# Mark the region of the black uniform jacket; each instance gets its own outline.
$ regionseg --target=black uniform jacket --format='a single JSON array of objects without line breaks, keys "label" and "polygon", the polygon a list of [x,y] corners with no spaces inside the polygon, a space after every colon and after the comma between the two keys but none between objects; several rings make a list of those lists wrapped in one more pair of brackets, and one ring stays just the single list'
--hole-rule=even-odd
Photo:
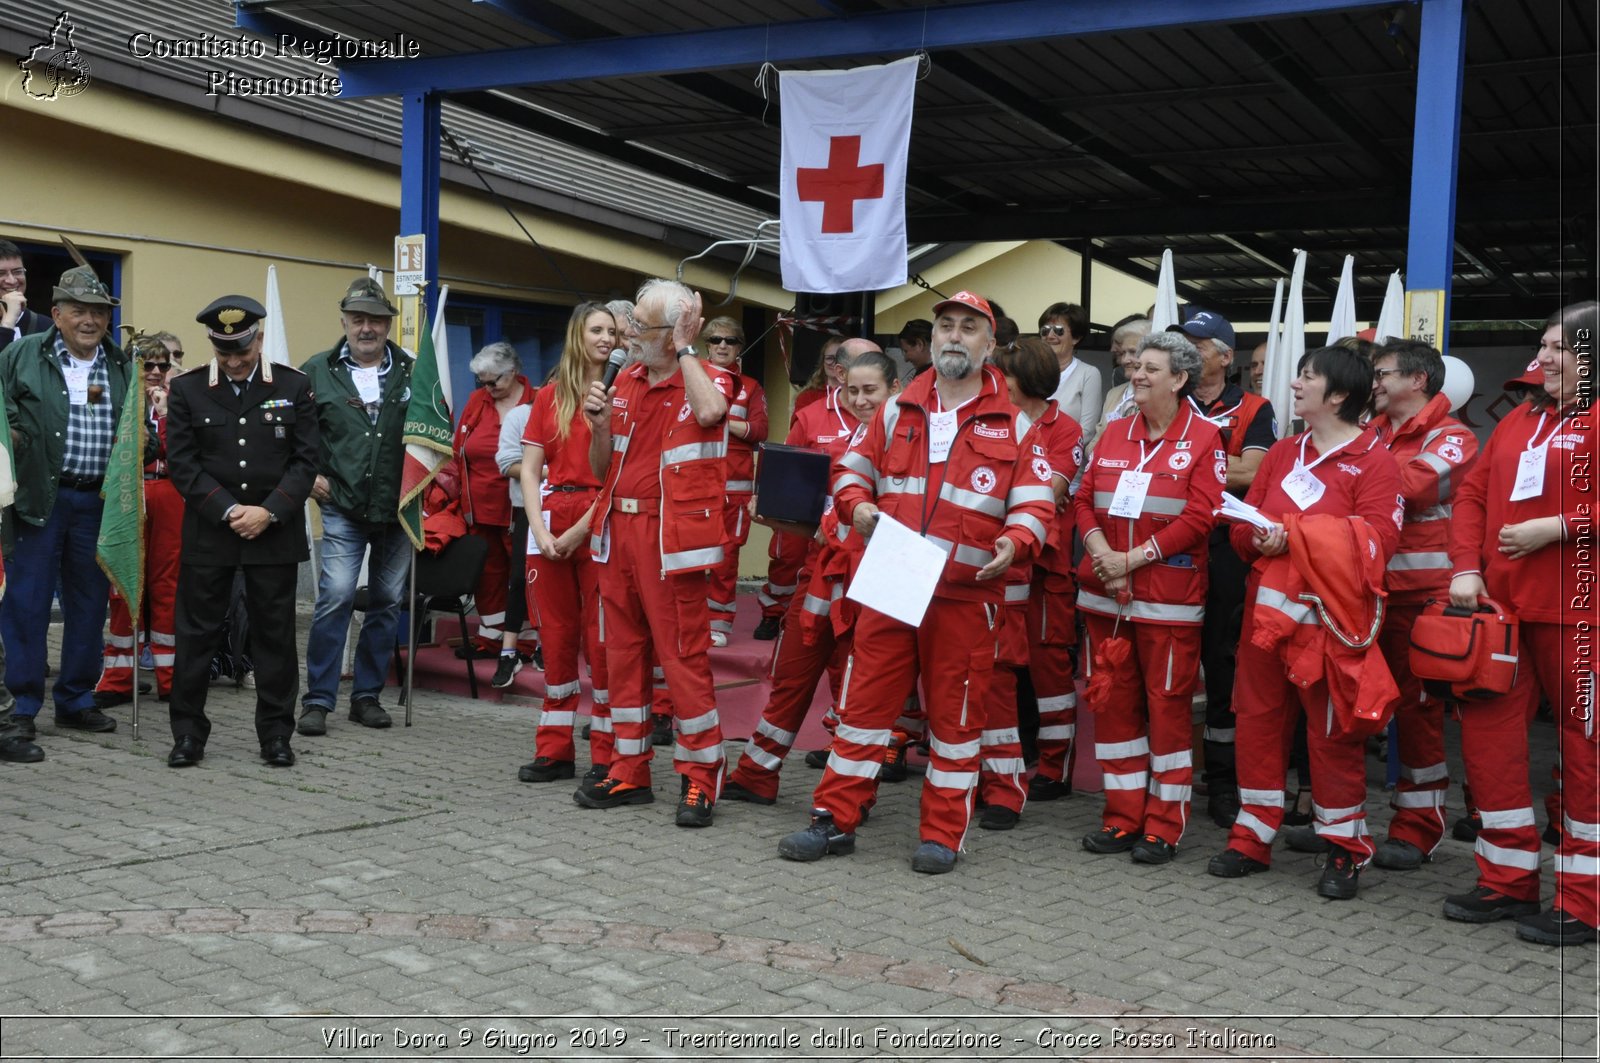
[{"label": "black uniform jacket", "polygon": [[[175,377],[170,384],[166,442],[170,479],[186,502],[181,544],[183,564],[220,565],[297,563],[310,557],[303,511],[316,476],[318,426],[313,391],[304,373],[284,365],[275,365],[263,358],[247,388],[238,396],[214,360]],[[245,540],[226,525],[225,514],[234,504],[264,506],[276,519],[257,539]]]}]

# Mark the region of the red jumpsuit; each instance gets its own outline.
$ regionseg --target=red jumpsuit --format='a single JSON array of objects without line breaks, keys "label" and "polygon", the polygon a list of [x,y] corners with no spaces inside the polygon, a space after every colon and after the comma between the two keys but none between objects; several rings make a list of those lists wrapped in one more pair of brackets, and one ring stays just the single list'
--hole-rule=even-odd
[{"label": "red jumpsuit", "polygon": [[861,609],[832,751],[813,798],[814,807],[830,812],[840,830],[854,831],[875,793],[892,726],[920,676],[924,693],[930,757],[922,794],[919,838],[958,850],[966,833],[976,789],[988,683],[998,648],[1004,589],[1002,580],[975,581],[978,570],[992,561],[995,541],[1003,534],[1016,545],[1015,561],[1028,563],[1046,538],[1055,512],[1049,465],[1018,440],[1003,377],[991,366],[984,366],[980,393],[961,408],[946,461],[931,460],[930,415],[940,407],[933,373],[918,378],[882,408],[834,467],[834,493],[840,521],[851,521],[857,506],[868,502],[949,551],[949,558],[921,626],[914,628],[870,609]]},{"label": "red jumpsuit", "polygon": [[[1026,615],[1029,672],[1038,704],[1039,718],[1037,775],[1061,782],[1071,761],[1076,729],[1077,699],[1070,647],[1076,639],[1075,581],[1071,570],[1075,516],[1070,497],[1062,500],[1049,536],[1033,568]],[[1052,402],[1033,428],[1028,442],[1043,449],[1054,480],[1072,481],[1083,462],[1081,426]]]},{"label": "red jumpsuit", "polygon": [[1471,431],[1450,416],[1450,400],[1440,393],[1396,430],[1386,414],[1375,417],[1368,425],[1397,459],[1406,510],[1398,548],[1386,567],[1387,612],[1379,643],[1401,694],[1396,713],[1401,772],[1392,803],[1395,810],[1388,837],[1409,843],[1430,854],[1442,839],[1445,826],[1445,800],[1449,782],[1443,736],[1444,703],[1424,694],[1421,681],[1411,671],[1409,657],[1411,629],[1429,599],[1447,599],[1451,573],[1448,544],[1452,494],[1477,457],[1478,443]]},{"label": "red jumpsuit", "polygon": [[[576,759],[572,728],[581,688],[578,669],[580,646],[588,663],[592,692],[590,747],[592,764],[604,766],[612,762],[612,732],[599,586],[599,570],[582,539],[573,551],[560,561],[530,551],[528,558],[529,615],[541,616],[545,690],[536,733],[535,756],[566,762]],[[600,485],[591,468],[589,458],[591,431],[580,407],[574,411],[565,439],[558,431],[555,387],[544,387],[534,397],[522,443],[540,446],[544,452],[544,481],[540,491],[540,507],[551,535],[558,537],[578,523],[596,501]]]},{"label": "red jumpsuit", "polygon": [[[1092,531],[1101,531],[1112,551],[1125,552],[1151,543],[1156,556],[1132,572],[1128,603],[1120,605],[1096,575],[1087,549],[1079,571],[1078,609],[1084,613],[1088,637],[1079,661],[1093,679],[1102,644],[1114,637],[1127,640],[1131,651],[1113,669],[1105,703],[1089,705],[1095,713],[1095,755],[1102,769],[1106,799],[1103,824],[1178,845],[1185,828],[1192,794],[1192,696],[1198,680],[1201,633],[1208,579],[1208,540],[1226,479],[1226,456],[1218,429],[1185,402],[1161,438],[1152,440],[1142,413],[1112,422],[1099,440],[1074,498],[1078,530],[1087,544]],[[1148,490],[1136,517],[1113,516],[1110,511],[1124,473],[1149,473]]]},{"label": "red jumpsuit", "polygon": [[[612,457],[592,528],[591,549],[602,564],[600,576],[614,745],[609,777],[630,785],[649,786],[652,742],[650,661],[655,654],[670,690],[677,720],[674,768],[715,800],[722,780],[722,739],[709,660],[710,632],[707,606],[707,572],[723,560],[722,503],[725,493],[726,422],[699,426],[688,403],[681,368],[653,385],[642,362],[624,370],[617,380],[612,413]],[[707,363],[703,369],[724,397],[735,392],[734,377]]]},{"label": "red jumpsuit", "polygon": [[[472,392],[463,409],[453,443],[461,494],[461,509],[470,533],[488,543],[484,566],[474,595],[480,622],[474,640],[479,651],[497,655],[502,643],[511,549],[509,534],[512,516],[507,478],[500,471],[496,457],[501,419],[489,388],[477,388]],[[522,389],[519,404],[532,403],[535,392],[528,380],[519,374],[516,380]],[[521,634],[531,643],[531,629]]]},{"label": "red jumpsuit", "polygon": [[[730,402],[726,492],[724,515],[726,536],[724,561],[710,573],[710,593],[708,599],[712,629],[731,636],[736,613],[736,593],[739,551],[748,539],[750,528],[747,506],[754,492],[756,447],[767,437],[768,417],[765,394],[760,384],[752,377],[741,374],[736,377],[738,390]],[[749,429],[742,438],[730,430],[733,421],[744,421]]]},{"label": "red jumpsuit", "polygon": [[[831,387],[825,392],[803,392],[817,397],[796,409],[785,444],[793,446],[827,449],[831,443],[848,440],[858,424],[842,407],[840,389]],[[769,563],[768,578],[758,597],[764,617],[782,617],[802,582],[810,544],[798,536],[774,531],[769,544]]]},{"label": "red jumpsuit", "polygon": [[[1501,420],[1457,492],[1450,532],[1450,556],[1456,574],[1480,573],[1492,598],[1520,619],[1521,658],[1513,690],[1500,698],[1461,704],[1462,748],[1467,780],[1484,822],[1476,843],[1479,884],[1516,899],[1538,899],[1540,844],[1529,789],[1527,731],[1542,692],[1555,709],[1563,779],[1564,811],[1554,865],[1556,888],[1553,906],[1591,926],[1600,925],[1600,756],[1595,719],[1595,633],[1600,627],[1595,590],[1595,419],[1593,411],[1558,411],[1523,405]],[[1515,561],[1500,553],[1498,535],[1504,526],[1551,515],[1561,517],[1566,537]],[[1525,452],[1542,477],[1519,501],[1511,500]]]},{"label": "red jumpsuit", "polygon": [[[1230,528],[1230,541],[1241,558],[1253,564],[1247,583],[1247,607],[1238,651],[1233,706],[1237,719],[1237,765],[1241,807],[1226,846],[1264,864],[1270,863],[1272,842],[1282,821],[1286,762],[1298,712],[1306,711],[1316,833],[1352,854],[1358,866],[1364,866],[1375,850],[1365,823],[1366,782],[1364,741],[1333,735],[1325,681],[1304,689],[1288,680],[1282,658],[1253,645],[1263,559],[1254,544],[1252,527],[1237,523]],[[1264,458],[1245,500],[1274,520],[1291,511],[1363,517],[1378,538],[1386,561],[1398,543],[1404,503],[1399,472],[1393,457],[1370,430],[1325,456],[1318,454],[1308,431],[1276,443]],[[1302,510],[1285,492],[1284,481],[1302,459],[1323,488],[1321,496]]]},{"label": "red jumpsuit", "polygon": [[[1040,703],[1041,763],[1046,742],[1053,757],[1064,763],[1064,750],[1070,748],[1076,708],[1070,657],[1066,653],[1073,631],[1044,631],[1031,625],[1033,580],[1047,553],[1059,560],[1063,511],[1057,510],[1039,558],[1033,563],[1013,564],[1005,576],[1005,619],[1002,626],[999,655],[991,679],[986,725],[980,740],[979,803],[1021,812],[1026,801],[1025,768],[1019,732],[1016,671],[1037,659],[1044,664],[1045,689],[1034,686]],[[1032,458],[1044,460],[1049,466],[1052,486],[1071,483],[1081,461],[1081,428],[1074,419],[1061,413],[1055,400],[1050,400],[1039,422],[1031,422],[1025,413],[1018,413],[1017,430]],[[1067,556],[1070,565],[1071,527],[1066,528]],[[1074,623],[1070,598],[1065,602],[1068,621]],[[1046,599],[1038,603],[1041,612],[1052,604]],[[1060,603],[1055,603],[1056,621],[1060,621]],[[1046,646],[1047,634],[1054,644]]]},{"label": "red jumpsuit", "polygon": [[[161,456],[145,466],[145,552],[144,595],[148,625],[143,627],[146,643],[151,647],[158,695],[164,697],[170,693],[175,655],[175,598],[181,548],[181,533],[184,509],[183,500],[167,477],[164,447],[165,417],[152,417],[151,433],[162,442]],[[111,592],[108,631],[105,642],[103,671],[95,692],[132,695],[139,647],[135,645],[132,618],[125,599],[113,588]]]}]

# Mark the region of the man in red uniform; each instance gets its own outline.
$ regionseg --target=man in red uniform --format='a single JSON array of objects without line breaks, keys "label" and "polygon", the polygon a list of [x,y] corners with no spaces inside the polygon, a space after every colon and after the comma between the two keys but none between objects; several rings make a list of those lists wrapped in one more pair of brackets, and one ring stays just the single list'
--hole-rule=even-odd
[{"label": "man in red uniform", "polygon": [[[1226,524],[1218,522],[1209,537],[1209,579],[1202,630],[1201,658],[1206,692],[1206,714],[1203,734],[1204,766],[1208,816],[1220,827],[1230,827],[1240,807],[1235,767],[1235,722],[1232,708],[1235,653],[1240,633],[1248,567],[1230,546]],[[1243,499],[1265,454],[1276,440],[1274,412],[1268,401],[1228,380],[1236,339],[1232,324],[1215,312],[1199,311],[1183,324],[1168,328],[1186,334],[1201,355],[1201,374],[1193,393],[1194,404],[1219,429],[1227,457],[1226,490]]]},{"label": "man in red uniform", "polygon": [[986,362],[994,348],[994,315],[987,301],[965,290],[935,306],[934,373],[923,376],[882,408],[834,467],[834,493],[839,516],[868,537],[882,512],[948,550],[948,560],[921,625],[915,628],[866,607],[861,610],[833,748],[814,795],[811,824],[779,841],[779,855],[802,862],[854,851],[855,829],[874,798],[894,722],[919,677],[924,691],[930,759],[922,794],[919,844],[911,864],[916,872],[943,873],[953,869],[972,813],[988,683],[995,659],[1004,603],[1001,577],[1012,563],[1030,561],[1046,538],[1055,512],[1049,465],[1019,441],[1004,379]]},{"label": "man in red uniform", "polygon": [[[144,486],[146,515],[145,594],[148,605],[148,628],[141,624],[153,660],[158,697],[169,697],[175,656],[174,607],[179,568],[184,502],[169,479],[165,457],[165,426],[167,411],[167,381],[174,370],[181,372],[184,352],[178,338],[164,331],[135,342],[147,398],[150,438],[158,442],[157,457],[146,465]],[[104,708],[131,701],[140,647],[135,644],[135,626],[125,600],[112,588],[104,668],[95,692],[95,705]]]},{"label": "man in red uniform", "polygon": [[607,777],[584,784],[574,795],[578,804],[594,809],[653,802],[649,666],[654,653],[672,692],[678,728],[673,765],[684,781],[676,821],[679,826],[698,827],[712,824],[723,770],[722,740],[709,661],[708,571],[722,560],[727,410],[737,384],[731,375],[700,359],[693,345],[702,326],[700,297],[679,283],[652,279],[641,288],[631,318],[633,363],[608,391],[599,380],[591,385],[583,407],[591,429],[590,465],[604,483],[592,524],[591,548],[600,563],[614,750]]},{"label": "man in red uniform", "polygon": [[1368,425],[1393,454],[1400,469],[1405,510],[1399,546],[1386,567],[1387,612],[1379,642],[1402,695],[1396,710],[1401,773],[1393,801],[1395,813],[1386,839],[1377,846],[1373,863],[1392,870],[1412,870],[1429,858],[1443,836],[1445,796],[1449,783],[1443,736],[1444,704],[1423,693],[1421,682],[1410,670],[1410,632],[1427,600],[1446,598],[1452,573],[1448,551],[1452,491],[1471,466],[1479,449],[1475,435],[1451,415],[1449,399],[1441,393],[1445,371],[1440,352],[1423,342],[1400,339],[1375,353],[1373,399],[1376,415]]}]

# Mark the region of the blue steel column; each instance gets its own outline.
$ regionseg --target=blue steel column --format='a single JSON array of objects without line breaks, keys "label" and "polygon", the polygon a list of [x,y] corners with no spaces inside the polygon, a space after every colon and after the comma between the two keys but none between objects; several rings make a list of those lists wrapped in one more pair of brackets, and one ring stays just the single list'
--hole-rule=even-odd
[{"label": "blue steel column", "polygon": [[425,234],[425,301],[430,322],[437,301],[439,228],[441,95],[433,92],[408,92],[403,96],[400,235]]},{"label": "blue steel column", "polygon": [[1465,0],[1423,0],[1412,165],[1410,220],[1405,277],[1407,290],[1445,290],[1445,302],[1439,337],[1441,350],[1448,354],[1448,329],[1453,268],[1457,180],[1459,160],[1461,101],[1464,77],[1466,19]]}]

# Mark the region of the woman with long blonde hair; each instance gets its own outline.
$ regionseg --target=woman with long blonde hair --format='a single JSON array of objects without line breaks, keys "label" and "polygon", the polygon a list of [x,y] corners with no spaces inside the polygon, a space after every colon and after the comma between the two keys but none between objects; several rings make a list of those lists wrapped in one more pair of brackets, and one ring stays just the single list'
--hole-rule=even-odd
[{"label": "woman with long blonde hair", "polygon": [[617,322],[604,303],[585,302],[576,307],[568,325],[565,346],[551,382],[537,393],[523,437],[522,489],[531,537],[528,572],[530,608],[540,619],[545,661],[545,695],[536,734],[535,759],[518,770],[522,782],[548,782],[575,777],[574,717],[580,690],[578,659],[581,644],[588,659],[593,696],[590,742],[592,767],[603,777],[613,754],[604,657],[600,641],[598,571],[585,542],[600,483],[589,463],[590,430],[580,405],[590,383],[600,379],[607,360],[617,341]]}]

